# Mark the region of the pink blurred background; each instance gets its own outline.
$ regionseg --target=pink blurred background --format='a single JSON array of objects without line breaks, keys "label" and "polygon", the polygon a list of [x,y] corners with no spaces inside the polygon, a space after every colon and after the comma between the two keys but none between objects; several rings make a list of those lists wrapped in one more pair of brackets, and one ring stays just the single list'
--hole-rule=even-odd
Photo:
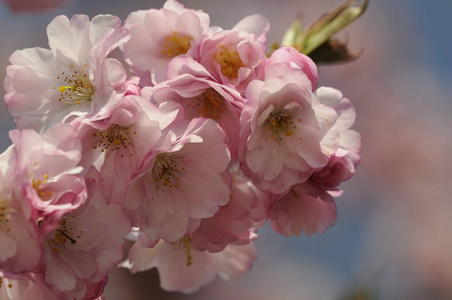
[{"label": "pink blurred background", "polygon": [[[341,299],[452,299],[452,236],[448,230],[452,223],[452,162],[449,156],[452,150],[452,112],[451,85],[452,73],[451,36],[452,22],[448,14],[452,9],[451,0],[424,1],[420,0],[371,0],[368,10],[363,17],[338,36],[349,40],[350,50],[364,50],[360,58],[347,64],[320,67],[320,85],[331,86],[341,90],[356,106],[357,120],[354,128],[362,134],[362,161],[354,178],[342,186],[346,193],[337,200],[339,216],[336,225],[323,234],[311,237],[285,238],[274,233],[267,227],[259,231],[260,237],[257,243],[260,255],[251,273],[229,282],[219,280],[191,295],[162,292],[158,286],[158,275],[155,270],[131,276],[125,269],[112,272],[106,291],[108,300],[135,299]],[[0,5],[0,74],[3,79],[9,56],[14,50],[38,46],[47,48],[46,25],[57,15],[87,14],[91,17],[101,13],[111,13],[125,19],[132,10],[162,7],[164,0],[70,0],[53,9],[37,13],[13,13],[5,2]],[[203,10],[210,14],[212,25],[230,28],[242,18],[250,14],[259,13],[267,17],[271,24],[268,42],[279,42],[283,33],[297,14],[302,12],[305,26],[339,4],[339,0],[250,0],[244,1],[186,0],[182,2],[186,7]],[[0,113],[0,138],[2,151],[9,146],[8,131],[14,128],[14,123],[2,103]]]}]

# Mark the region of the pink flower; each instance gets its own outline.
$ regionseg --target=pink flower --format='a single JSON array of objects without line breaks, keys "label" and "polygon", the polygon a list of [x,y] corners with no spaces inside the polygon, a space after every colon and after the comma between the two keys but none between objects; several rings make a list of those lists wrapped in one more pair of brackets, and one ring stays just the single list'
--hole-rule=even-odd
[{"label": "pink flower", "polygon": [[16,155],[11,145],[5,152],[0,155],[0,249],[0,276],[8,275],[17,276],[18,274],[36,269],[41,258],[41,253],[39,245],[37,229],[37,214],[28,201],[20,189],[20,185],[15,181]]},{"label": "pink flower", "polygon": [[233,85],[240,93],[244,94],[248,83],[255,79],[263,79],[266,71],[266,57],[265,36],[269,28],[268,21],[263,17],[259,15],[253,15],[245,18],[241,21],[231,30],[219,30],[203,37],[198,47],[197,53],[192,56],[203,65],[220,83]]},{"label": "pink flower", "polygon": [[330,155],[336,152],[339,142],[338,135],[329,129],[335,124],[337,117],[335,110],[320,103],[316,96],[311,91],[311,83],[302,72],[290,71],[283,76],[274,78],[266,78],[265,82],[256,80],[250,83],[247,90],[246,97],[248,101],[243,110],[241,117],[240,150],[239,157],[244,164],[243,169],[247,175],[251,177],[259,188],[276,194],[285,192],[294,184],[305,181],[314,170],[324,167],[328,163]]},{"label": "pink flower", "polygon": [[170,63],[168,69],[169,80],[163,82],[152,89],[152,93],[151,100],[163,109],[178,110],[180,118],[186,119],[187,123],[194,118],[203,117],[212,119],[218,123],[225,132],[225,142],[228,146],[233,156],[237,157],[238,147],[238,142],[240,127],[240,112],[244,105],[245,101],[241,96],[234,88],[220,84],[209,74],[206,69],[190,57],[186,56],[174,58]]},{"label": "pink flower", "polygon": [[254,236],[252,228],[258,226],[263,226],[267,220],[268,214],[269,196],[263,193],[253,186],[249,179],[244,176],[240,171],[235,168],[231,171],[232,178],[231,195],[230,200],[226,206],[221,207],[219,211],[211,218],[203,219],[199,227],[191,236],[191,247],[199,251],[220,252],[229,244],[240,245],[248,244]]},{"label": "pink flower", "polygon": [[298,70],[304,73],[308,77],[311,82],[312,86],[312,92],[316,89],[318,81],[318,74],[317,67],[311,58],[299,52],[295,49],[291,47],[281,47],[273,52],[271,56],[268,60],[269,67],[272,69],[268,72],[284,72],[288,71],[284,68],[276,68],[273,66],[283,64],[284,65],[292,70]]},{"label": "pink flower", "polygon": [[36,0],[32,1],[26,0],[5,0],[5,1],[10,7],[14,12],[27,12],[32,11],[49,10],[58,6],[66,2],[68,0]]},{"label": "pink flower", "polygon": [[135,220],[134,225],[139,226],[141,231],[151,240],[163,239],[170,242],[176,241],[185,235],[189,231],[197,228],[201,219],[211,217],[218,211],[220,206],[224,205],[229,201],[230,191],[223,178],[230,160],[229,153],[223,141],[224,134],[217,124],[209,119],[193,119],[182,136],[177,137],[170,131],[171,144],[163,147],[150,155],[138,172],[127,193],[125,207],[134,212]]},{"label": "pink flower", "polygon": [[18,129],[32,128],[38,131],[42,131],[59,122],[69,121],[75,116],[95,114],[115,98],[116,93],[120,94],[126,92],[126,72],[117,60],[106,57],[111,51],[128,38],[128,31],[122,28],[120,18],[108,15],[101,15],[94,17],[90,22],[87,15],[76,15],[70,20],[64,16],[58,16],[47,27],[50,49],[36,48],[30,48],[14,52],[10,58],[12,65],[7,67],[7,74],[4,86],[7,93],[4,98],[9,111],[16,119]]},{"label": "pink flower", "polygon": [[257,253],[253,241],[246,245],[237,246],[231,245],[227,247],[222,251],[217,253],[201,252],[190,247],[190,237],[187,236],[174,243],[169,243],[161,241],[153,248],[146,248],[135,243],[129,253],[128,261],[123,266],[129,268],[133,273],[150,269],[154,267],[158,269],[160,277],[160,283],[162,288],[169,291],[178,291],[186,293],[191,293],[214,280],[216,276],[226,280],[242,275],[250,270],[257,257]]},{"label": "pink flower", "polygon": [[343,94],[338,90],[326,87],[321,87],[316,91],[316,95],[321,103],[335,109],[338,115],[338,119],[331,129],[331,131],[338,131],[340,138],[339,147],[335,155],[340,157],[347,155],[353,162],[356,167],[360,161],[359,151],[361,147],[361,141],[359,133],[350,129],[353,125],[355,121],[356,115],[355,109],[349,100],[343,97]]},{"label": "pink flower", "polygon": [[328,163],[324,168],[313,173],[310,180],[315,183],[323,186],[328,189],[335,189],[340,183],[349,179],[355,174],[355,168],[360,162],[359,150],[361,145],[359,134],[350,128],[354,123],[356,114],[354,108],[349,100],[343,97],[341,92],[332,88],[321,87],[316,92],[320,102],[335,109],[338,115],[338,119],[330,130],[334,135],[339,134],[339,148],[330,159]]},{"label": "pink flower", "polygon": [[154,9],[137,11],[130,14],[125,22],[125,27],[130,29],[131,39],[126,43],[122,47],[126,61],[134,72],[141,77],[142,83],[150,85],[160,82],[166,79],[166,69],[169,62],[172,58],[180,55],[184,55],[193,47],[198,43],[202,35],[208,30],[209,24],[209,16],[201,11],[197,11],[185,8],[176,1],[170,0],[165,3],[163,8],[159,10]]},{"label": "pink flower", "polygon": [[87,167],[99,158],[95,165],[99,165],[102,181],[102,190],[108,202],[119,203],[121,202],[133,174],[148,152],[162,137],[162,130],[173,120],[175,115],[164,115],[150,103],[137,96],[125,96],[121,101],[112,106],[102,114],[98,114],[95,118],[87,119],[81,118],[78,135],[83,143],[83,165]]},{"label": "pink flower", "polygon": [[[87,175],[87,184],[89,188],[89,198],[86,204],[75,211],[67,213],[60,218],[56,227],[47,225],[55,222],[44,217],[41,227],[45,257],[43,265],[45,280],[54,290],[65,294],[68,299],[76,299],[97,298],[102,293],[106,280],[107,275],[122,258],[122,251],[123,237],[127,235],[131,228],[130,220],[124,216],[119,205],[115,204],[107,204],[100,190],[100,180],[98,172],[92,167]],[[96,295],[89,297],[85,296],[88,292]]]},{"label": "pink flower", "polygon": [[270,216],[271,224],[274,230],[286,236],[290,236],[294,235],[299,236],[304,231],[309,236],[315,233],[322,233],[326,231],[328,227],[334,225],[337,216],[335,203],[333,197],[325,190],[314,185],[307,181],[306,183],[298,184],[294,186],[287,192],[277,199],[272,205],[270,209]]},{"label": "pink flower", "polygon": [[355,167],[351,159],[346,156],[340,157],[333,155],[326,166],[320,170],[313,173],[310,178],[312,182],[330,190],[334,190],[340,183],[349,179],[354,175],[355,171]]},{"label": "pink flower", "polygon": [[41,135],[30,129],[18,130],[11,130],[10,137],[14,145],[14,150],[17,156],[16,184],[20,185],[25,196],[33,208],[39,211],[39,216],[48,216],[52,214],[60,215],[78,208],[86,199],[86,187],[82,174],[83,168],[78,165],[81,158],[81,145],[79,140],[75,138],[75,131],[70,125],[62,124],[53,127],[45,133]]}]

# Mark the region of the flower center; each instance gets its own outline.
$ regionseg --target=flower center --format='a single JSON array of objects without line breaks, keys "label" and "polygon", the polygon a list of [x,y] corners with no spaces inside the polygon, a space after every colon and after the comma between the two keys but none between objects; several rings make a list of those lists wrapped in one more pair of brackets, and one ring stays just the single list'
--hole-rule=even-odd
[{"label": "flower center", "polygon": [[[133,156],[130,145],[131,144],[128,133],[128,128],[117,125],[113,125],[106,130],[98,132],[98,134],[94,133],[92,137],[100,137],[100,141],[98,145],[93,146],[94,149],[101,148],[102,152],[107,151],[112,151],[124,149],[129,149],[131,153],[130,155]],[[135,134],[137,132],[132,132]]]},{"label": "flower center", "polygon": [[[289,137],[293,135],[293,130],[297,128],[293,121],[291,116],[286,111],[282,110],[278,112],[273,112],[269,114],[265,121],[265,129],[272,131],[270,136],[273,140],[277,141],[281,141],[283,136]],[[301,119],[298,119],[298,122],[301,122]],[[302,139],[300,136],[300,140]]]},{"label": "flower center", "polygon": [[172,58],[178,55],[187,53],[191,46],[191,41],[194,39],[189,35],[188,35],[174,31],[172,35],[166,37],[161,47],[161,54],[165,55],[170,58]]},{"label": "flower center", "polygon": [[220,65],[222,74],[230,79],[234,79],[238,77],[238,72],[239,68],[244,67],[244,65],[239,55],[238,51],[234,51],[229,49],[223,45],[220,45],[220,51],[216,54],[213,57],[218,64]]},{"label": "flower center", "polygon": [[[49,242],[50,248],[54,251],[58,253],[61,251],[60,246],[60,245],[64,245],[66,241],[68,241],[72,244],[76,244],[78,238],[79,239],[80,239],[80,235],[84,233],[81,229],[77,235],[74,232],[73,228],[68,225],[66,219],[67,218],[62,218],[59,223],[59,224],[58,228],[54,230],[54,238],[50,240],[48,240]],[[75,219],[75,216],[71,217]]]},{"label": "flower center", "polygon": [[[70,244],[75,244],[76,242],[76,238],[75,238],[73,233],[72,232],[72,227],[68,227],[67,223],[65,218],[64,218],[60,220],[59,225],[59,226],[54,232],[55,235],[53,240],[57,243],[62,244],[63,244],[68,240],[72,243]],[[80,236],[77,237],[80,238]]]},{"label": "flower center", "polygon": [[172,187],[177,187],[178,185],[179,175],[178,177],[179,172],[185,170],[185,167],[178,168],[178,164],[182,164],[184,159],[178,159],[170,156],[166,154],[158,154],[155,161],[153,168],[151,172],[154,179],[156,183],[156,188],[158,189],[160,188],[160,184],[165,187],[167,186]]},{"label": "flower center", "polygon": [[44,201],[48,201],[53,194],[51,191],[47,190],[46,189],[45,184],[47,183],[48,175],[46,174],[44,174],[43,178],[38,180],[34,179],[32,181],[32,186],[35,190],[38,196]]},{"label": "flower center", "polygon": [[220,117],[220,113],[225,109],[224,99],[217,91],[212,88],[209,88],[203,93],[196,97],[196,101],[194,109],[196,110],[197,114],[203,117],[210,118],[216,120]]},{"label": "flower center", "polygon": [[0,227],[4,229],[5,231],[9,232],[10,230],[9,224],[10,220],[10,214],[15,212],[17,211],[13,208],[8,200],[0,200]]},{"label": "flower center", "polygon": [[[62,71],[62,75],[57,77],[57,79],[62,79],[65,83],[58,88],[61,94],[60,95],[59,102],[63,102],[66,104],[78,104],[90,101],[94,93],[94,88],[87,75],[84,71],[80,72],[75,70],[73,65],[71,65],[72,74],[66,74]],[[83,65],[85,69],[88,67],[86,63]]]}]

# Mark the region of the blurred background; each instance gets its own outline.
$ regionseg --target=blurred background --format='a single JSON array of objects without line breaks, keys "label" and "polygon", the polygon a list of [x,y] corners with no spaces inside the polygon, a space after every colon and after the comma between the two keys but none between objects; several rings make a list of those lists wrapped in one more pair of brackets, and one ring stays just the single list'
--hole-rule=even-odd
[{"label": "blurred background", "polygon": [[[358,59],[344,64],[320,66],[320,85],[335,87],[351,100],[357,111],[357,120],[353,128],[362,134],[362,161],[354,178],[341,186],[345,192],[337,201],[339,214],[336,225],[323,234],[310,237],[286,238],[273,233],[269,227],[260,229],[258,242],[259,258],[249,274],[229,282],[218,279],[212,284],[191,295],[163,292],[159,287],[158,273],[154,270],[134,275],[123,269],[112,272],[105,293],[108,300],[175,299],[315,299],[452,299],[452,235],[448,229],[452,224],[452,117],[452,35],[452,0],[371,0],[367,12],[338,36],[349,41],[350,51],[364,51]],[[47,48],[46,25],[57,15],[87,14],[91,17],[103,13],[111,13],[125,19],[130,12],[138,9],[161,8],[164,0],[68,0],[54,9],[37,12],[15,13],[7,2],[0,2],[0,74],[3,79],[9,56],[14,50],[38,46]],[[336,7],[341,0],[227,0],[180,0],[186,7],[203,10],[211,15],[211,24],[228,29],[248,14],[261,13],[272,23],[267,42],[280,42],[283,33],[298,13],[302,13],[304,25],[309,25],[322,14]],[[2,151],[10,145],[8,131],[14,128],[14,123],[2,102],[1,107],[0,147]],[[12,0],[15,5],[22,0]]]}]

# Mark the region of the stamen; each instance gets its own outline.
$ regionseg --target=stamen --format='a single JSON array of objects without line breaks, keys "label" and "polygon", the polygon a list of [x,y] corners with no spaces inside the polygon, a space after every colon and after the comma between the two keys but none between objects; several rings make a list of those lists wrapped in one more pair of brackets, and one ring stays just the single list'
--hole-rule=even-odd
[{"label": "stamen", "polygon": [[179,172],[186,169],[182,166],[179,170],[178,165],[182,165],[183,161],[165,154],[158,154],[155,161],[153,168],[151,172],[156,184],[156,188],[159,189],[160,187],[160,183],[165,187],[167,186],[171,188],[178,186]]},{"label": "stamen", "polygon": [[76,238],[72,232],[72,228],[68,226],[65,218],[64,218],[60,220],[58,228],[54,230],[54,238],[50,240],[48,240],[50,246],[53,251],[57,252],[57,253],[61,251],[59,248],[59,244],[64,244],[66,241],[70,241],[71,244],[75,244],[77,242],[77,238],[80,238],[79,234]]},{"label": "stamen", "polygon": [[[293,121],[291,117],[286,111],[282,110],[278,112],[273,112],[266,118],[265,123],[265,129],[269,130],[273,133],[270,136],[273,140],[278,141],[282,141],[282,134],[287,137],[292,136],[293,134],[293,130],[297,128]],[[301,122],[300,118],[297,122]]]},{"label": "stamen", "polygon": [[2,199],[4,200],[0,200],[0,227],[4,229],[5,231],[9,232],[10,230],[9,224],[10,220],[10,215],[15,212],[16,212],[16,209],[12,207],[10,202],[8,200]]},{"label": "stamen", "polygon": [[37,179],[33,179],[32,182],[32,186],[35,190],[38,196],[44,201],[49,201],[53,194],[51,191],[47,190],[45,184],[47,183],[48,175],[44,173],[42,181],[41,179],[35,180]]},{"label": "stamen", "polygon": [[184,246],[187,257],[186,266],[188,266],[192,265],[193,261],[192,262],[191,247],[191,236],[186,236],[181,239],[181,240]]},{"label": "stamen", "polygon": [[213,88],[209,88],[203,93],[196,97],[196,103],[194,109],[196,109],[197,114],[203,117],[210,118],[216,120],[219,118],[221,113],[225,108],[224,98]]},{"label": "stamen", "polygon": [[185,54],[187,53],[191,46],[191,41],[194,39],[189,35],[188,35],[174,31],[172,35],[165,38],[165,42],[163,42],[162,46],[161,54],[165,55],[170,58],[172,58],[178,55]]},{"label": "stamen", "polygon": [[[2,288],[3,284],[5,281],[5,279],[7,283],[8,282],[10,281],[6,278],[0,277],[0,288]],[[10,289],[14,286],[10,283],[7,284],[8,288],[10,288]],[[8,291],[7,293],[9,294]]]},{"label": "stamen", "polygon": [[[86,102],[91,100],[91,98],[94,93],[94,88],[92,84],[89,80],[85,70],[80,72],[74,70],[74,65],[71,65],[72,74],[69,76],[64,73],[63,71],[61,76],[57,76],[57,79],[62,79],[65,83],[58,88],[60,95],[59,102],[63,102],[66,104],[78,104]],[[82,65],[86,70],[87,64]]]},{"label": "stamen", "polygon": [[239,55],[238,51],[234,51],[229,49],[223,45],[220,45],[220,51],[216,54],[213,57],[218,64],[220,65],[222,74],[230,79],[236,79],[238,76],[238,71],[241,67],[245,67]]},{"label": "stamen", "polygon": [[[98,145],[93,146],[94,149],[97,149],[99,146],[102,150],[102,152],[107,151],[112,151],[124,149],[130,149],[130,156],[133,156],[131,145],[128,134],[128,128],[117,125],[113,125],[106,130],[99,132],[100,137],[100,141]],[[92,136],[97,137],[97,133]]]}]

